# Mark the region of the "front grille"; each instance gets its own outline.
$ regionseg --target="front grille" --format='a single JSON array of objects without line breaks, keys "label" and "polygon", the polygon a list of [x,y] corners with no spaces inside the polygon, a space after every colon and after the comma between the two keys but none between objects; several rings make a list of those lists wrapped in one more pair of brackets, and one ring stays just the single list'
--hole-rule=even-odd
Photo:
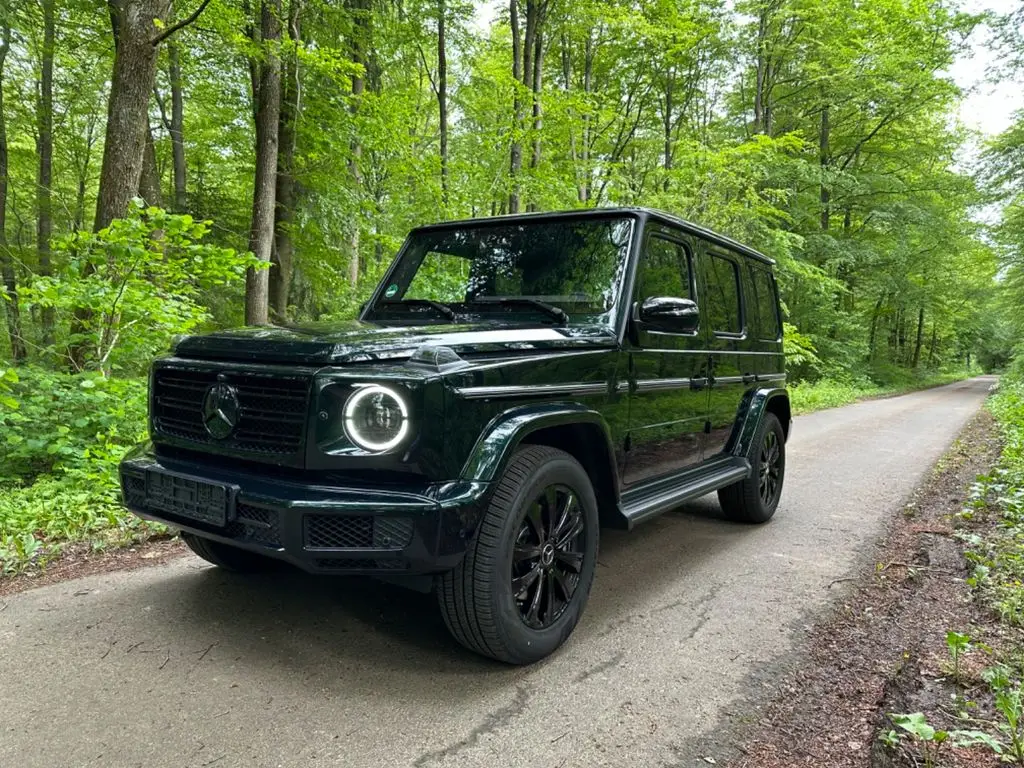
[{"label": "front grille", "polygon": [[399,549],[407,545],[412,538],[413,522],[410,518],[362,516],[314,515],[306,515],[304,522],[304,540],[306,548],[313,549],[338,548]]},{"label": "front grille", "polygon": [[[163,436],[194,444],[222,447],[236,454],[241,453],[258,460],[301,465],[310,382],[309,376],[208,370],[180,367],[162,367],[154,370],[152,400],[152,426],[155,437]],[[208,389],[219,381],[230,384],[237,393],[239,407],[237,424],[231,433],[223,439],[215,439],[203,424],[203,402]]]}]

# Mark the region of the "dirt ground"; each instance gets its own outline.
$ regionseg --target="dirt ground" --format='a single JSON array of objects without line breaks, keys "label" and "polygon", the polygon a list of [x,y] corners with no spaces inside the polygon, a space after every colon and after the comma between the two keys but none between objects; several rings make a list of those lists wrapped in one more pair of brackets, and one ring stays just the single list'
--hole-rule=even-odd
[{"label": "dirt ground", "polygon": [[89,543],[85,542],[67,545],[60,554],[43,568],[14,576],[0,576],[0,597],[58,582],[106,572],[132,569],[161,564],[183,555],[188,551],[184,544],[178,538],[160,538],[127,548],[110,549],[98,552],[94,551]]},{"label": "dirt ground", "polygon": [[[993,421],[987,411],[979,412],[893,524],[889,536],[879,549],[875,568],[860,577],[830,618],[811,629],[810,658],[784,683],[755,728],[733,768],[773,768],[808,765],[836,768],[887,768],[923,765],[919,750],[906,741],[898,748],[887,747],[878,738],[894,727],[886,714],[924,712],[933,726],[949,728],[965,727],[955,721],[952,702],[958,688],[952,682],[946,631],[966,632],[974,643],[1000,649],[1022,641],[974,601],[965,582],[969,568],[953,527],[966,527],[953,516],[962,509],[974,479],[994,465],[999,448]],[[988,654],[975,650],[962,661],[963,697],[980,700],[979,718],[987,715],[979,672],[992,661]],[[1000,765],[992,751],[943,746],[938,765],[964,767]],[[966,525],[971,532],[982,532],[996,521],[984,516]],[[850,587],[834,582],[830,588]]]}]

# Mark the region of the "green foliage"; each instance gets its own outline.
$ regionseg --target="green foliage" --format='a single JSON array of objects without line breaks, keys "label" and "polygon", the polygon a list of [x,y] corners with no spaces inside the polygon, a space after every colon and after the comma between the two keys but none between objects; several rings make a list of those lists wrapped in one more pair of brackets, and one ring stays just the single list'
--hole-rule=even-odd
[{"label": "green foliage", "polygon": [[969,541],[968,557],[975,563],[975,572],[970,580],[990,605],[1009,623],[1024,627],[1024,376],[1018,362],[1010,373],[1003,376],[996,395],[989,400],[988,406],[999,424],[1003,447],[999,463],[990,475],[979,477],[972,489],[968,508],[972,513],[983,508],[991,509],[1000,515],[1000,526],[997,532],[985,538],[977,537]]},{"label": "green foliage", "polygon": [[824,379],[813,382],[804,381],[790,385],[789,390],[793,412],[797,414],[846,405],[865,398],[891,396],[919,389],[937,386],[965,378],[970,374],[966,372],[952,372],[923,376],[917,379],[912,376],[902,377],[898,382],[879,384],[867,377],[856,378]]},{"label": "green foliage", "polygon": [[[104,371],[139,371],[158,350],[163,350],[172,334],[189,332],[211,317],[201,300],[205,292],[241,279],[247,267],[259,265],[252,255],[239,255],[232,249],[201,242],[209,232],[210,222],[195,222],[190,215],[176,215],[135,202],[126,218],[116,220],[98,233],[77,232],[57,240],[55,250],[65,266],[52,277],[37,276],[21,290],[20,298],[27,309],[47,308],[68,319],[75,315],[80,322],[60,342],[68,346],[83,345],[89,352],[85,365]],[[50,349],[50,354],[56,356],[60,349]]]},{"label": "green foliage", "polygon": [[946,642],[953,666],[953,674],[954,680],[958,683],[962,682],[961,677],[961,669],[960,664],[963,656],[973,648],[969,635],[952,630],[948,630],[946,634]]},{"label": "green foliage", "polygon": [[[910,714],[903,714],[889,713],[891,722],[910,736],[919,749],[925,768],[932,768],[936,763],[942,745],[948,740],[950,735],[947,731],[936,729],[928,723],[923,713],[919,712]],[[884,739],[889,744],[898,743],[898,737],[891,730]]]},{"label": "green foliage", "polygon": [[74,375],[24,367],[17,381],[11,386],[10,395],[18,407],[0,410],[0,571],[11,572],[42,563],[60,549],[62,542],[86,539],[129,541],[158,529],[130,515],[121,507],[117,466],[126,451],[146,436],[146,379],[108,379],[97,373]]},{"label": "green foliage", "polygon": [[101,467],[111,467],[128,448],[143,439],[146,433],[146,379],[113,379],[94,374],[73,375],[36,368],[22,368],[18,382],[12,386],[10,395],[18,407],[0,411],[0,483],[29,482],[41,474],[91,471]]}]

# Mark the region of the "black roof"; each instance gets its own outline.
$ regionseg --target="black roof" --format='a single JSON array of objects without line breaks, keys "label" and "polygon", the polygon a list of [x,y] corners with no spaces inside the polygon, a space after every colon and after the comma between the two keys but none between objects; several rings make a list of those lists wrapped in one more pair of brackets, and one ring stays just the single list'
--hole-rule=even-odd
[{"label": "black roof", "polygon": [[510,214],[442,222],[417,227],[414,231],[422,231],[498,223],[559,219],[602,217],[621,215],[629,215],[657,221],[676,227],[723,247],[769,264],[775,264],[775,261],[758,251],[724,235],[666,212],[655,209],[640,207],[601,207],[588,209],[576,209],[539,213]]}]

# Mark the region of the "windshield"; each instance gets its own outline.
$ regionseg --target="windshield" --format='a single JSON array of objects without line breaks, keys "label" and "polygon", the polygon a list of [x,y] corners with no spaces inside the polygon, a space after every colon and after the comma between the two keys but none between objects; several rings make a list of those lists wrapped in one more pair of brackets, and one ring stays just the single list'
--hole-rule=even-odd
[{"label": "windshield", "polygon": [[378,321],[444,323],[498,318],[547,322],[558,324],[607,320],[614,307],[625,269],[634,220],[622,217],[572,219],[542,219],[509,223],[498,222],[414,233],[366,318]]}]

